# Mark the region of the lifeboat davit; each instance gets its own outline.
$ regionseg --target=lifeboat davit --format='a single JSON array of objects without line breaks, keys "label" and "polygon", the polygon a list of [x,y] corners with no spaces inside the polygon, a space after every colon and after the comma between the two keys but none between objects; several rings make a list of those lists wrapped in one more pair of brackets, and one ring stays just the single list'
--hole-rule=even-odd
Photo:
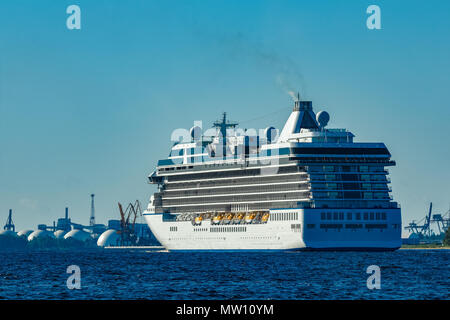
[{"label": "lifeboat davit", "polygon": [[204,219],[206,220],[211,219],[212,215],[212,213],[208,212],[204,214],[203,215]]}]

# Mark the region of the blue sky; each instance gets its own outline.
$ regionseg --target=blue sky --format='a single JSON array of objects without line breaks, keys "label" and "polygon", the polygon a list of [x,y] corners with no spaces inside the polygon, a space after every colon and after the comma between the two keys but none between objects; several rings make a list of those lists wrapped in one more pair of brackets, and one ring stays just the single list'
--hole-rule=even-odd
[{"label": "blue sky", "polygon": [[[398,165],[390,170],[394,197],[402,206],[404,222],[424,217],[431,200],[437,213],[448,210],[450,202],[449,138],[450,30],[450,2],[440,1],[183,1],[37,1],[5,0],[0,3],[0,221],[6,220],[8,208],[12,208],[17,229],[35,228],[38,223],[50,223],[64,214],[67,205],[74,221],[88,224],[91,193],[95,193],[97,221],[105,223],[109,219],[118,217],[117,202],[126,203],[138,199],[145,204],[154,187],[146,183],[146,177],[153,169],[157,160],[168,156],[171,130],[191,127],[194,120],[202,120],[207,126],[225,110],[233,120],[241,121],[243,127],[261,128],[271,125],[281,128],[290,113],[292,103],[284,87],[301,90],[303,98],[312,100],[316,111],[324,109],[331,113],[330,127],[344,127],[356,134],[356,141],[385,141]],[[365,9],[373,3],[381,7],[381,30],[367,30]],[[81,30],[67,30],[66,7],[75,3],[81,7]]]}]

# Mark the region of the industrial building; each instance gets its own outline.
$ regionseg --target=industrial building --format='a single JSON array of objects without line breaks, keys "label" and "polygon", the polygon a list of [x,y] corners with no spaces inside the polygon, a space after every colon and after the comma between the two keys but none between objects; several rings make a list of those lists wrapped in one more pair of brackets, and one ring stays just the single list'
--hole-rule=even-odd
[{"label": "industrial building", "polygon": [[159,244],[147,225],[143,223],[136,223],[137,218],[141,216],[141,210],[139,201],[129,204],[124,211],[119,203],[120,220],[109,220],[107,225],[95,223],[95,213],[94,194],[91,194],[91,209],[89,221],[89,225],[84,225],[73,222],[69,216],[69,208],[65,207],[65,213],[63,217],[59,218],[50,225],[44,224],[39,224],[36,230],[23,229],[16,233],[16,229],[13,222],[12,209],[10,209],[5,226],[0,233],[0,250],[20,249],[31,248],[29,249],[64,248],[90,248],[116,246],[146,246]]}]

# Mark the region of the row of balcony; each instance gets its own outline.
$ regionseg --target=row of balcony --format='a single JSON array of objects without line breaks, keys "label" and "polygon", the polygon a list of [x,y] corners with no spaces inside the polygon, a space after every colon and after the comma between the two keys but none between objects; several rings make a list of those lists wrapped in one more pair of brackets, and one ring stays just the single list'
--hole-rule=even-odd
[{"label": "row of balcony", "polygon": [[295,182],[304,183],[308,181],[308,175],[305,173],[297,173],[293,174],[274,175],[268,176],[262,175],[249,177],[224,179],[214,179],[201,181],[197,181],[178,183],[168,183],[163,186],[163,190],[173,190],[196,189],[202,188],[225,187],[230,187],[242,185],[250,185],[267,184],[276,183]]},{"label": "row of balcony", "polygon": [[310,195],[309,191],[298,191],[300,192],[284,193],[253,194],[243,195],[224,195],[208,197],[191,197],[179,199],[162,199],[162,205],[166,207],[175,206],[179,205],[184,206],[191,204],[195,205],[198,204],[230,204],[234,203],[257,202],[280,201],[302,199],[309,199]]}]

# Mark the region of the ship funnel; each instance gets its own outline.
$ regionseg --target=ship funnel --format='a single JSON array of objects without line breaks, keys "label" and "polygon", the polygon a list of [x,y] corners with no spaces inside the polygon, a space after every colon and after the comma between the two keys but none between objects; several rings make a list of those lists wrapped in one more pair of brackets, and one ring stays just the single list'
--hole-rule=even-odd
[{"label": "ship funnel", "polygon": [[299,134],[302,129],[319,129],[319,124],[317,123],[316,116],[313,111],[312,106],[312,101],[303,101],[298,98],[294,103],[294,108],[283,129],[277,142],[286,142],[291,138],[295,138],[295,134]]},{"label": "ship funnel", "polygon": [[302,101],[299,100],[295,101],[293,112],[294,111],[312,111],[312,101]]}]

